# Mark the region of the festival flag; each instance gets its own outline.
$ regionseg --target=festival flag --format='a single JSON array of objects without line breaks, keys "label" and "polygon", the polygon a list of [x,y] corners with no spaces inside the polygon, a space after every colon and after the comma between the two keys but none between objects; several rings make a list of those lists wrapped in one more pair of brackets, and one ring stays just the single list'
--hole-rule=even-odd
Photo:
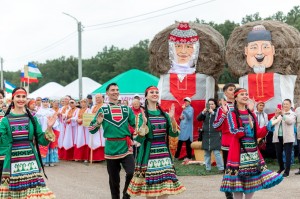
[{"label": "festival flag", "polygon": [[17,87],[15,85],[6,80],[4,80],[4,83],[5,91],[9,93],[13,93],[11,92]]},{"label": "festival flag", "polygon": [[35,78],[42,77],[42,75],[40,71],[36,65],[31,62],[29,62],[27,66],[28,68],[28,77],[33,77]]},{"label": "festival flag", "polygon": [[[30,83],[38,83],[38,79],[36,78],[34,78],[28,77],[28,66],[26,67],[25,65],[25,67],[21,69],[20,80],[21,82]],[[24,70],[24,69],[27,68],[26,72],[26,76]]]}]

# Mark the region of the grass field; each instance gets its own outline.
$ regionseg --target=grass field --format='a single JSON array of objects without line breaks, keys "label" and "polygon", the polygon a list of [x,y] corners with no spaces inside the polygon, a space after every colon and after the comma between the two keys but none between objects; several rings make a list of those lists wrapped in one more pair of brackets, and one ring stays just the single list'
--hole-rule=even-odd
[{"label": "grass field", "polygon": [[[183,160],[174,160],[174,165],[176,170],[176,174],[179,176],[201,176],[214,175],[218,175],[220,174],[217,168],[217,166],[212,166],[210,172],[206,171],[205,166],[206,165],[202,165],[196,164],[186,165],[182,164],[183,162]],[[273,171],[277,171],[279,168],[277,161],[277,159],[270,159],[266,158],[265,161],[267,165],[268,169],[272,170]],[[291,165],[291,169],[296,169],[300,168],[300,165],[298,161],[298,158],[295,157],[295,163]],[[100,164],[105,165],[106,165],[106,161],[101,161]]]},{"label": "grass field", "polygon": [[[209,172],[206,171],[205,166],[206,165],[183,165],[182,162],[184,161],[180,160],[174,160],[174,165],[178,176],[198,176],[215,175],[219,174],[219,172],[216,166],[212,166],[212,170]],[[265,161],[268,167],[268,169],[275,171],[277,171],[279,168],[278,164],[276,159],[265,159]],[[291,167],[291,169],[296,169],[300,167],[298,160],[297,161],[295,157],[295,165],[294,163]]]}]

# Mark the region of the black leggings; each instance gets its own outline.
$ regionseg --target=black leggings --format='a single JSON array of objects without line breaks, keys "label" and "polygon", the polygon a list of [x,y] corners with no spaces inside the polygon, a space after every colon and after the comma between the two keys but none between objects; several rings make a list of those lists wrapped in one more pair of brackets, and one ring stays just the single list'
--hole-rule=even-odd
[{"label": "black leggings", "polygon": [[175,158],[178,158],[180,154],[182,146],[182,145],[185,141],[186,146],[187,158],[191,159],[192,157],[192,155],[191,142],[189,138],[188,140],[184,141],[179,140],[178,143],[177,149],[175,154]]},{"label": "black leggings", "polygon": [[223,159],[224,167],[225,169],[227,165],[228,151],[229,150],[222,150]]},{"label": "black leggings", "polygon": [[4,160],[0,160],[0,185],[2,182],[1,183],[2,180],[2,174],[3,168]]},{"label": "black leggings", "polygon": [[106,159],[107,163],[107,169],[109,176],[109,182],[112,199],[119,199],[120,197],[120,176],[121,164],[124,169],[126,173],[126,178],[124,187],[123,192],[123,196],[126,192],[127,194],[127,189],[131,180],[133,176],[135,166],[134,163],[134,159],[132,154],[131,154],[119,159]]}]

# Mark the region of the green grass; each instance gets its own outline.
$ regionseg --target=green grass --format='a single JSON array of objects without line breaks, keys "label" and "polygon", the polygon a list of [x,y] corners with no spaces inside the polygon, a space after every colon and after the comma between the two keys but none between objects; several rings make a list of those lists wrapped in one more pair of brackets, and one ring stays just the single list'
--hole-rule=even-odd
[{"label": "green grass", "polygon": [[[216,175],[220,175],[218,170],[216,166],[211,166],[212,170],[209,172],[206,171],[205,166],[206,165],[183,165],[182,162],[184,161],[180,160],[174,160],[174,165],[176,170],[176,174],[179,176],[199,176]],[[265,161],[269,170],[276,171],[280,168],[279,167],[276,159],[265,159]],[[299,164],[295,157],[295,165],[294,163],[291,167],[291,169],[298,169],[300,165]]]},{"label": "green grass", "polygon": [[182,162],[184,161],[180,160],[174,160],[174,165],[176,170],[176,174],[179,176],[200,176],[215,175],[219,174],[219,172],[216,166],[212,166],[210,172],[206,171],[205,166],[206,165],[193,164],[187,165],[183,165]]},{"label": "green grass", "polygon": [[[205,165],[194,164],[188,165],[184,165],[182,164],[183,160],[174,160],[174,165],[176,170],[176,174],[179,176],[200,176],[217,175],[221,175],[218,170],[216,166],[212,166],[210,172],[207,172],[205,168]],[[266,158],[265,161],[269,170],[276,171],[280,168],[279,167],[276,159],[270,159]],[[295,164],[291,165],[291,169],[298,169],[300,166],[299,161],[298,163],[298,158],[296,159],[295,157]],[[102,161],[98,163],[106,166],[106,161]]]}]

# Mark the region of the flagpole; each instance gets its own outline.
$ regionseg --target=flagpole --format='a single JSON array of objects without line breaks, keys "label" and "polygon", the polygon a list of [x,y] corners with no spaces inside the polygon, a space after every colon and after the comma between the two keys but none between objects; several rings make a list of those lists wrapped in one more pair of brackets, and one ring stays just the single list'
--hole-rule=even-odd
[{"label": "flagpole", "polygon": [[29,95],[29,75],[27,78],[28,87],[28,91],[27,91]]}]

